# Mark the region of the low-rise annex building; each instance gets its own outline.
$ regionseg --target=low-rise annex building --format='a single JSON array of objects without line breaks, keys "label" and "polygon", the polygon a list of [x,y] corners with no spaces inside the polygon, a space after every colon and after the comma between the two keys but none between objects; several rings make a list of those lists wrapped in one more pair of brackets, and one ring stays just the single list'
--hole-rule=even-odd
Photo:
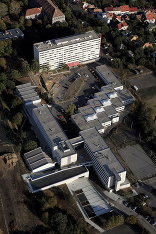
[{"label": "low-rise annex building", "polygon": [[51,158],[43,151],[41,147],[40,147],[38,148],[37,148],[26,153],[25,153],[23,157],[26,164],[32,173],[35,173],[40,171],[44,171],[55,167],[56,162],[53,162],[52,158]]}]

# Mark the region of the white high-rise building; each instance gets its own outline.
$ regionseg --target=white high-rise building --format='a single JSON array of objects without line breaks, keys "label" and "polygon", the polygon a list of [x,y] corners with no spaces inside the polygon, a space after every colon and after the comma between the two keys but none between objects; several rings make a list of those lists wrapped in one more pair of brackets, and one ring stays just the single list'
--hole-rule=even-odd
[{"label": "white high-rise building", "polygon": [[47,67],[52,70],[55,69],[62,67],[62,65],[66,64],[70,66],[74,65],[75,64],[77,65],[86,63],[94,61],[98,59],[100,54],[100,50],[101,38],[95,31],[90,31],[83,34],[76,35],[47,41],[34,44],[34,59],[38,60],[41,68],[43,67]]}]

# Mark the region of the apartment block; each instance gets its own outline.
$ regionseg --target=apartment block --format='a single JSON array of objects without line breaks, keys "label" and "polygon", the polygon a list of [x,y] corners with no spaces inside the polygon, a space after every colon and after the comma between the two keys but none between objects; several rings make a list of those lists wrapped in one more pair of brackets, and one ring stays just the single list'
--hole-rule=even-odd
[{"label": "apartment block", "polygon": [[76,35],[47,41],[38,43],[35,43],[33,47],[34,51],[34,59],[38,60],[41,68],[46,67],[47,67],[52,70],[57,69],[61,67],[65,64],[77,63],[79,64],[88,63],[92,61],[94,61],[98,59],[100,54],[100,49],[101,39],[99,35],[94,31],[90,31],[83,34]]}]

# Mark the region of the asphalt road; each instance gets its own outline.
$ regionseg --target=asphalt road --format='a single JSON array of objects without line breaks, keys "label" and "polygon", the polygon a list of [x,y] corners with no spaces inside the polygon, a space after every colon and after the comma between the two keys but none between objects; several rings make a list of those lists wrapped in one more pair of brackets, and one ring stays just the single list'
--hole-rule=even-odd
[{"label": "asphalt road", "polygon": [[139,215],[134,211],[130,208],[127,207],[122,204],[119,204],[119,202],[112,201],[112,202],[117,209],[123,212],[128,215],[131,215],[136,216],[140,224],[152,234],[155,234],[156,232],[156,228],[149,223],[145,218],[140,215]]}]

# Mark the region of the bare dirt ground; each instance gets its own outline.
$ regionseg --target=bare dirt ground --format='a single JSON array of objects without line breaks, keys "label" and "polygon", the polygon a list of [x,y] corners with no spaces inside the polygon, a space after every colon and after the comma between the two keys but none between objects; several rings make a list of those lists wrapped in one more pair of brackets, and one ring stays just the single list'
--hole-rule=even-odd
[{"label": "bare dirt ground", "polygon": [[22,179],[21,174],[25,173],[26,171],[24,164],[21,158],[20,157],[15,167],[9,168],[7,166],[3,161],[4,160],[0,159],[0,194],[1,198],[0,209],[0,227],[4,232],[5,233],[9,233],[9,232],[14,230],[23,231],[27,231],[29,232],[32,228],[41,223],[37,217],[29,210],[26,204],[27,204],[27,199],[26,195],[27,189]]}]

